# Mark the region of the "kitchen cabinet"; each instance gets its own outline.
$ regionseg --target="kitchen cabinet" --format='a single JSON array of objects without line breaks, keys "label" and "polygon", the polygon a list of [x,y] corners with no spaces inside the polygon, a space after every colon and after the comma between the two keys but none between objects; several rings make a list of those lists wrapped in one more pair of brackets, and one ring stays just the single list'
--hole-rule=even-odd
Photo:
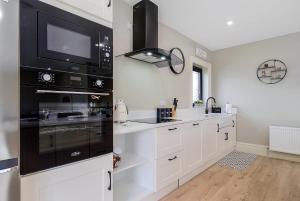
[{"label": "kitchen cabinet", "polygon": [[79,9],[90,14],[106,20],[112,22],[112,8],[113,0],[57,0],[59,1],[66,4],[71,6],[77,9]]},{"label": "kitchen cabinet", "polygon": [[203,123],[201,122],[191,122],[193,123],[189,123],[184,127],[183,144],[184,149],[183,152],[183,170],[184,174],[188,173],[201,166],[203,162]]},{"label": "kitchen cabinet", "polygon": [[27,176],[21,177],[21,201],[80,201],[84,200],[93,201],[113,201],[112,176],[112,153],[104,156],[99,157],[56,168],[51,170]]},{"label": "kitchen cabinet", "polygon": [[181,125],[175,125],[173,126],[167,126],[165,127],[157,128],[156,143],[157,148],[156,157],[157,158],[163,157],[167,155],[172,154],[181,150],[182,150],[182,136],[183,128],[185,128]]},{"label": "kitchen cabinet", "polygon": [[[202,121],[190,123],[186,123],[185,127],[182,131],[183,141],[183,155],[182,159],[183,163],[183,175],[180,177],[179,182],[180,186],[185,183],[194,177],[202,172],[209,167],[214,164],[229,153],[234,150],[236,143],[236,115],[225,115],[218,118],[207,119]],[[203,153],[201,158],[201,154],[197,153]]]},{"label": "kitchen cabinet", "polygon": [[[145,126],[145,130],[137,131],[136,129],[125,127],[131,131],[127,135],[122,132],[115,132],[114,147],[120,147],[125,152],[131,153],[130,154],[121,155],[122,159],[118,168],[115,169],[114,176],[115,193],[114,197],[115,201],[144,200],[158,200],[168,193],[191,179],[208,168],[234,149],[236,141],[236,119],[235,115],[220,115],[219,117],[203,119],[190,122],[176,122],[166,126],[162,124],[156,127],[152,125],[150,128],[143,124],[136,123],[138,127]],[[122,133],[117,135],[115,133]]]},{"label": "kitchen cabinet", "polygon": [[186,131],[185,126],[181,124],[177,125],[162,127],[156,129],[155,146],[155,152],[156,150],[155,159],[156,179],[155,186],[155,192],[165,187],[173,182],[175,182],[179,179],[182,172],[182,154],[183,144],[182,140],[183,132]]},{"label": "kitchen cabinet", "polygon": [[218,141],[217,124],[217,120],[215,119],[209,119],[211,120],[204,121],[203,124],[203,153],[204,161],[208,161],[213,159],[214,158],[218,155]]},{"label": "kitchen cabinet", "polygon": [[62,9],[72,13],[88,19],[91,20],[95,21],[101,24],[107,25],[106,23],[102,23],[102,21],[109,22],[107,23],[112,23],[113,21],[113,0],[39,0],[43,2]]},{"label": "kitchen cabinet", "polygon": [[[138,201],[143,200],[153,192],[154,192],[154,173],[155,169],[154,158],[154,140],[156,133],[156,129],[151,129],[139,132],[132,132],[125,134],[118,134],[115,127],[114,138],[114,144],[115,152],[123,152],[119,156],[121,157],[121,161],[118,162],[118,167],[114,169],[114,201]],[[127,124],[130,126],[130,122]]]},{"label": "kitchen cabinet", "polygon": [[179,152],[177,153],[171,154],[167,156],[161,158],[157,160],[156,161],[156,168],[157,174],[156,176],[157,180],[156,185],[156,189],[157,191],[161,189],[169,184],[173,183],[171,182],[176,182],[179,178],[181,174],[182,166],[182,161],[181,152]]},{"label": "kitchen cabinet", "polygon": [[226,121],[230,123],[226,123],[226,125],[222,127],[222,124],[218,130],[218,152],[225,152],[231,149],[233,149],[236,144],[236,119],[234,118],[232,118]]}]

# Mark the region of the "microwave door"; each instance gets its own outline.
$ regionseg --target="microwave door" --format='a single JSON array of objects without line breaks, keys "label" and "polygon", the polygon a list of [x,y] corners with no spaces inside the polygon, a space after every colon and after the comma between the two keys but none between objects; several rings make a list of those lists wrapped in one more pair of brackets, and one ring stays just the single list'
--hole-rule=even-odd
[{"label": "microwave door", "polygon": [[66,62],[90,66],[99,66],[99,32],[96,30],[69,22],[59,18],[53,17],[43,13],[38,13],[38,52],[39,56],[44,58]]}]

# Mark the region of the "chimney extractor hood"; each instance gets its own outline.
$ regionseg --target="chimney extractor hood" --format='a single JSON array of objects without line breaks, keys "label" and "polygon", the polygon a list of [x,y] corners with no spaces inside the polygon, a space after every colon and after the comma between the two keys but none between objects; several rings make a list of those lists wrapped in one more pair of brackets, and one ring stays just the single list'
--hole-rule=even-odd
[{"label": "chimney extractor hood", "polygon": [[184,62],[175,55],[170,53],[169,51],[158,48],[158,6],[149,0],[143,0],[133,6],[133,52],[126,53],[125,56],[130,58],[149,63],[154,64],[159,67],[165,67],[169,66],[169,62],[180,64]]}]

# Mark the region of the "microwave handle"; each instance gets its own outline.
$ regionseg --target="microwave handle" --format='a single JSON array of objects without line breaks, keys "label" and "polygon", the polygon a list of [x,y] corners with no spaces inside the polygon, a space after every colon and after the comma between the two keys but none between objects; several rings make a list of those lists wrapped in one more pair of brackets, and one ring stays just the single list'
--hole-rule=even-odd
[{"label": "microwave handle", "polygon": [[37,90],[36,93],[41,94],[49,93],[50,94],[69,94],[84,95],[93,95],[108,96],[111,94],[107,93],[100,93],[88,92],[84,92],[68,91],[62,91],[46,90]]}]

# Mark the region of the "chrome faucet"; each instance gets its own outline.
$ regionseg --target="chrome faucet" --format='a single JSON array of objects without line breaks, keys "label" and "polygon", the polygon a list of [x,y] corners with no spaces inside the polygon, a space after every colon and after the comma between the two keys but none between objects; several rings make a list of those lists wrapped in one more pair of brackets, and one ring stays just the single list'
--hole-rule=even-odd
[{"label": "chrome faucet", "polygon": [[214,106],[216,103],[216,101],[214,97],[209,97],[206,102],[205,114],[208,114],[209,113],[208,104],[210,99],[212,99],[214,102]]}]

